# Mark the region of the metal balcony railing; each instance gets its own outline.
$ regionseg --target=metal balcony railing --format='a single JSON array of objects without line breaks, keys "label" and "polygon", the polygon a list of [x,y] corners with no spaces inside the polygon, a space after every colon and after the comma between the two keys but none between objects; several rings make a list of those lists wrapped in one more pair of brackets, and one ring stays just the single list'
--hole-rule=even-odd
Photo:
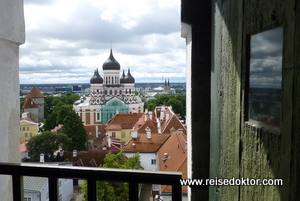
[{"label": "metal balcony railing", "polygon": [[49,200],[54,201],[58,200],[58,178],[78,179],[87,180],[88,184],[88,201],[97,201],[97,196],[96,181],[106,181],[129,182],[129,201],[137,201],[139,193],[138,185],[141,183],[172,185],[172,201],[182,201],[182,190],[180,182],[181,177],[181,173],[173,172],[151,171],[121,169],[101,168],[81,167],[67,166],[55,166],[40,164],[42,165],[36,164],[0,163],[0,174],[5,175],[11,175],[12,177],[13,201],[20,201],[24,200],[23,191],[23,176],[47,177],[49,186]]}]

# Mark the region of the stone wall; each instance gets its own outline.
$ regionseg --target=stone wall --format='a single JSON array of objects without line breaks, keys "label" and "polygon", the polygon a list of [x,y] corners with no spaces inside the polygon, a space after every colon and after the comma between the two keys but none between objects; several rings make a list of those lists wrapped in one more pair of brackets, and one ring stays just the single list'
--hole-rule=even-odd
[{"label": "stone wall", "polygon": [[[25,42],[25,32],[23,12],[23,1],[19,0],[1,0],[0,3],[0,68],[1,71],[0,76],[0,100],[1,104],[0,111],[0,134],[1,138],[0,143],[1,150],[0,155],[0,162],[20,162],[19,139],[19,106],[20,108],[19,99],[19,45]],[[11,183],[11,178],[7,176],[0,176],[0,190],[1,200],[12,200]]]},{"label": "stone wall", "polygon": [[[210,177],[229,178],[253,178],[257,179],[272,178],[283,178],[284,186],[210,186],[210,200],[296,200],[300,197],[299,186],[299,169],[300,139],[299,134],[300,126],[300,97],[299,46],[300,28],[299,24],[300,16],[299,12],[294,12],[300,10],[300,2],[293,0],[272,0],[268,1],[256,0],[217,0],[214,9],[214,27],[212,79],[212,89],[211,94],[212,100],[211,137],[211,156]],[[249,123],[246,117],[247,95],[247,82],[249,58],[249,36],[278,26],[283,26],[284,30],[283,47],[282,116],[281,133],[277,135],[261,126]]]}]

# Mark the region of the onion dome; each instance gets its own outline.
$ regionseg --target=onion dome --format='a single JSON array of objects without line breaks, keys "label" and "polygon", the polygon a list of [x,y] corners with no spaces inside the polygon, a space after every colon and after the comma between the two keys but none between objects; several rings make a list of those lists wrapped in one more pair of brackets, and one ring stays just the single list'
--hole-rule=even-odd
[{"label": "onion dome", "polygon": [[128,71],[128,72],[123,82],[124,83],[134,83],[135,81],[134,77],[131,75],[130,70],[129,68]]},{"label": "onion dome", "polygon": [[125,79],[125,73],[123,69],[123,73],[121,77],[120,78],[120,83],[124,83]]},{"label": "onion dome", "polygon": [[103,83],[103,79],[99,74],[98,69],[96,69],[94,73],[94,76],[90,79],[90,83],[93,84],[102,84]]},{"label": "onion dome", "polygon": [[104,62],[102,67],[104,71],[105,70],[120,70],[120,65],[115,59],[113,56],[112,49],[110,49],[110,55],[108,59]]}]

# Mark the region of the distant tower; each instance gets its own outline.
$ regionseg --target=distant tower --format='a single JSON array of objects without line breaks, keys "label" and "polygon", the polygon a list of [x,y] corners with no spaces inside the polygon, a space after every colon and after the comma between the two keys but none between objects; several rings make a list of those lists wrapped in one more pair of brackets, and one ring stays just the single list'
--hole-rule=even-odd
[{"label": "distant tower", "polygon": [[44,95],[39,91],[37,87],[34,86],[31,90],[26,96],[26,100],[22,107],[23,108],[23,112],[29,112],[30,114],[30,120],[31,118],[34,122],[38,122],[44,120]]},{"label": "distant tower", "polygon": [[172,92],[171,91],[169,79],[167,80],[169,81],[165,80],[164,88],[164,92],[168,94]]}]

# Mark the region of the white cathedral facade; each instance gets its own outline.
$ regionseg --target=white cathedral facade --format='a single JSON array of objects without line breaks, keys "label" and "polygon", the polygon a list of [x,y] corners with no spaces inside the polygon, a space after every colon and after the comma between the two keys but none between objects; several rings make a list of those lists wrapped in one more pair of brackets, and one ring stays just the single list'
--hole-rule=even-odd
[{"label": "white cathedral facade", "polygon": [[113,55],[112,50],[110,50],[110,54],[108,59],[104,62],[102,67],[103,71],[103,77],[99,74],[98,69],[96,69],[93,76],[90,80],[90,90],[89,97],[84,97],[74,103],[73,108],[81,118],[85,126],[97,124],[105,124],[109,120],[117,113],[142,113],[144,110],[144,103],[139,96],[135,96],[135,79],[131,74],[129,68],[126,76],[124,70],[121,76],[120,65],[116,60]]}]

